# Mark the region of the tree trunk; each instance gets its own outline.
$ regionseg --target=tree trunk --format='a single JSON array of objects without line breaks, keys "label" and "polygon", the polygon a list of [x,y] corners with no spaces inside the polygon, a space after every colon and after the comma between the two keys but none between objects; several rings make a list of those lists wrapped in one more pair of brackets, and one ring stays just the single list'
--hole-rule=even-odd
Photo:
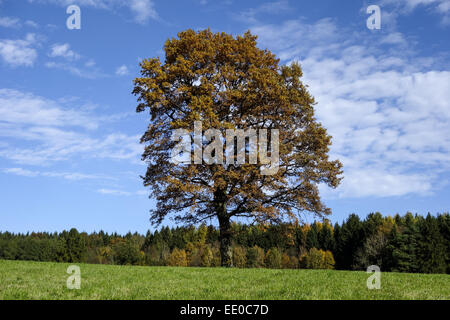
[{"label": "tree trunk", "polygon": [[221,264],[224,267],[233,267],[232,260],[232,241],[231,236],[232,234],[231,229],[230,218],[226,216],[218,216],[219,222],[219,228],[220,232],[219,237],[220,244]]},{"label": "tree trunk", "polygon": [[226,198],[225,194],[222,190],[218,189],[214,194],[216,209],[216,213],[218,218],[219,224],[219,236],[220,248],[221,262],[221,266],[226,267],[232,267],[232,234],[230,218],[227,211],[226,206]]}]

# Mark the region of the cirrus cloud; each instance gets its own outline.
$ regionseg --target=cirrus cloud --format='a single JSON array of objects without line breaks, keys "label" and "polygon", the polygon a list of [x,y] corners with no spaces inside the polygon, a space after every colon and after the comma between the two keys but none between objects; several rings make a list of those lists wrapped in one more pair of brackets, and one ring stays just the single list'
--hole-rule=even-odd
[{"label": "cirrus cloud", "polygon": [[18,39],[14,40],[8,39],[0,39],[0,56],[5,63],[9,65],[14,67],[19,66],[33,66],[34,63],[37,57],[37,52],[34,47],[37,43],[36,37],[34,34],[28,33],[24,39]]}]

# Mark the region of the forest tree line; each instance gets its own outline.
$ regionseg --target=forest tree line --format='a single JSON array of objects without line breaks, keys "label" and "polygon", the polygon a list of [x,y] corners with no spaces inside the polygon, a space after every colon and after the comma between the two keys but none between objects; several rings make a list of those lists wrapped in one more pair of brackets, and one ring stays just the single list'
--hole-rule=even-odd
[{"label": "forest tree line", "polygon": [[[425,217],[408,213],[403,216],[398,215],[385,217],[378,213],[371,213],[363,221],[357,214],[352,214],[340,224],[332,224],[327,220],[310,224],[252,225],[233,223],[233,241],[232,252],[233,266],[241,268],[298,268],[319,269],[364,270],[370,265],[377,265],[384,271],[423,273],[450,273],[450,215],[446,213],[433,216],[429,214]],[[207,267],[220,266],[219,233],[217,227],[203,225],[198,226],[180,227],[173,228],[165,227],[145,235],[129,233],[125,235],[109,234],[102,231],[89,234],[72,229],[58,233],[38,233],[16,234],[8,232],[0,232],[0,259],[46,261],[60,262],[160,266],[184,266]]]}]

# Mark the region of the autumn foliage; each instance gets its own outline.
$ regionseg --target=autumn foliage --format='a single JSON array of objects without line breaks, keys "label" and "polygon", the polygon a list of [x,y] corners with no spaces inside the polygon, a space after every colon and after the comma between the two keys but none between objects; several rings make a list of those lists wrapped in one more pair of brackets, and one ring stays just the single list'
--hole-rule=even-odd
[{"label": "autumn foliage", "polygon": [[[342,167],[339,161],[329,161],[328,154],[331,138],[316,119],[314,113],[314,100],[301,80],[302,70],[296,62],[288,66],[281,66],[276,56],[269,51],[258,48],[256,37],[248,32],[241,36],[234,36],[224,33],[213,33],[209,30],[198,31],[188,30],[178,33],[178,37],[167,40],[164,46],[165,58],[163,62],[158,58],[145,59],[141,63],[141,77],[135,79],[133,92],[138,98],[137,112],[148,110],[150,117],[148,127],[141,140],[146,146],[142,157],[148,165],[144,180],[144,185],[150,187],[158,204],[151,212],[151,221],[157,224],[162,222],[167,215],[173,214],[175,221],[191,224],[214,218],[219,222],[222,265],[232,266],[231,218],[245,217],[260,223],[278,223],[284,220],[296,221],[299,213],[307,211],[321,217],[331,212],[321,201],[317,185],[321,183],[335,188],[341,180]],[[219,129],[225,137],[226,129],[279,129],[279,170],[271,175],[262,175],[260,169],[263,164],[230,164],[225,166],[216,164],[174,164],[169,160],[175,143],[170,137],[174,129],[193,129],[195,121],[202,121],[202,130]],[[208,142],[202,142],[204,148]]]}]

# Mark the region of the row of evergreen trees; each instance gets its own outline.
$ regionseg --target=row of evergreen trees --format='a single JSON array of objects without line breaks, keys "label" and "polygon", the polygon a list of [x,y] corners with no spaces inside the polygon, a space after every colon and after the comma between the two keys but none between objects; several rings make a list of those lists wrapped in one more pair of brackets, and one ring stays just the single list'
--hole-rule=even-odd
[{"label": "row of evergreen trees", "polygon": [[[448,213],[435,216],[429,214],[425,217],[410,214],[383,217],[380,213],[372,213],[362,220],[355,214],[350,215],[342,224],[331,225],[327,220],[311,224],[249,225],[233,223],[233,264],[237,267],[302,268],[334,268],[344,270],[364,270],[370,265],[378,265],[382,271],[433,273],[450,273],[450,217]],[[146,235],[134,234],[129,233],[125,235],[109,234],[102,231],[89,234],[73,229],[59,233],[42,233],[14,234],[7,232],[0,233],[0,259],[112,264],[194,266],[220,266],[220,257],[218,240],[219,232],[215,226],[197,226],[172,228],[164,227],[152,233],[148,231]]]}]

